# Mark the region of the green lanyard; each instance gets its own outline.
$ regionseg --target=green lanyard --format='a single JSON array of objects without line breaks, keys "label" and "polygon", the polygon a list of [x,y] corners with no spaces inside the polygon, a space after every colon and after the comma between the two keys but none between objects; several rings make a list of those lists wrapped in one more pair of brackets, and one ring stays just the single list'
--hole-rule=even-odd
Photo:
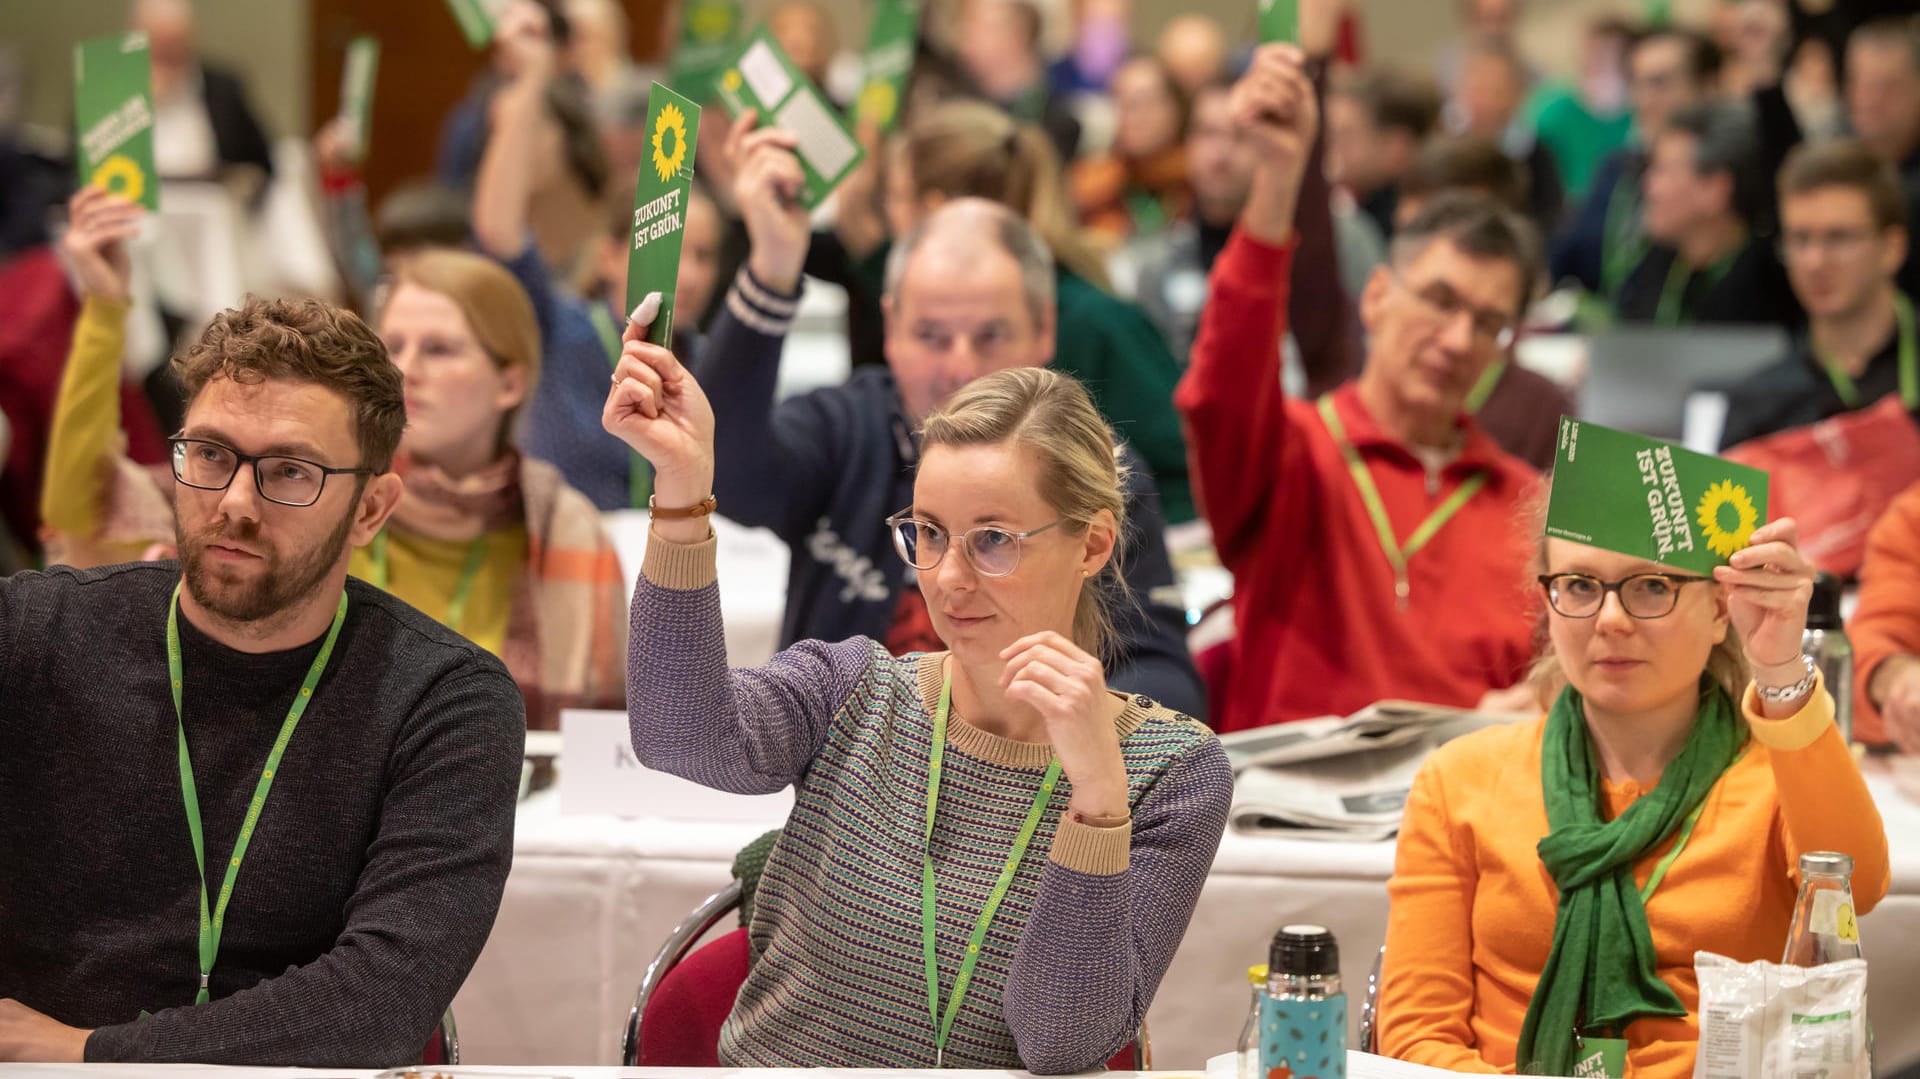
[{"label": "green lanyard", "polygon": [[1051,798],[1062,770],[1058,758],[1052,759],[1004,865],[973,930],[943,1018],[939,1006],[938,966],[936,957],[935,876],[931,848],[951,697],[950,674],[944,681],[934,720],[927,790],[925,844],[923,855],[922,892],[923,952],[930,1018],[936,1027],[936,1068],[943,1067],[944,1048],[970,982],[991,922],[1006,895]]},{"label": "green lanyard", "polygon": [[[615,329],[611,316],[602,303],[591,303],[589,307],[592,322],[609,359],[611,369],[617,370],[622,351],[621,334]],[[632,451],[629,469],[629,508],[639,509],[647,506],[651,492],[651,476],[644,458],[636,451]]]},{"label": "green lanyard", "polygon": [[[1909,411],[1920,409],[1920,374],[1917,370],[1917,355],[1920,351],[1916,346],[1915,313],[1911,301],[1903,294],[1895,293],[1895,308],[1898,336],[1899,383],[1902,402]],[[1820,363],[1840,399],[1851,410],[1861,405],[1860,393],[1852,377],[1836,363],[1822,356]]]},{"label": "green lanyard", "polygon": [[343,590],[328,634],[292,704],[268,756],[248,810],[236,838],[216,905],[209,916],[203,831],[196,786],[184,728],[182,701],[184,674],[177,622],[180,586],[176,585],[168,616],[166,641],[171,690],[177,720],[179,773],[184,807],[201,883],[198,947],[200,978],[195,1004],[203,1004],[209,1001],[209,982],[220,944],[225,915],[241,865],[286,748],[327,665],[347,613],[348,601]]},{"label": "green lanyard", "polygon": [[[469,544],[465,561],[442,624],[457,633],[461,632],[466,609],[475,583],[485,561],[488,547],[487,535],[481,534]],[[373,539],[370,552],[373,576],[370,583],[384,592],[388,590],[389,572],[389,557],[387,531],[383,528]]]},{"label": "green lanyard", "polygon": [[[1685,294],[1694,276],[1692,269],[1685,266],[1683,259],[1676,254],[1669,268],[1662,290],[1655,316],[1656,323],[1665,326],[1679,326],[1683,324]],[[1735,253],[1722,258],[1706,271],[1709,289],[1718,285],[1729,272],[1739,253]]]},{"label": "green lanyard", "polygon": [[1617,300],[1618,292],[1644,259],[1649,247],[1647,240],[1635,227],[1639,217],[1634,211],[1632,190],[1638,184],[1629,184],[1624,178],[1615,185],[1609,201],[1602,228],[1602,258],[1600,294],[1611,302]]},{"label": "green lanyard", "polygon": [[1322,396],[1317,403],[1320,414],[1346,461],[1354,483],[1375,528],[1380,546],[1395,575],[1395,593],[1399,608],[1405,611],[1410,591],[1407,569],[1410,558],[1439,532],[1450,520],[1487,482],[1488,476],[1484,470],[1473,475],[1421,522],[1403,544],[1395,538],[1386,509],[1371,475],[1358,452],[1348,440],[1330,397]]},{"label": "green lanyard", "polygon": [[1503,357],[1487,367],[1469,392],[1463,403],[1464,410],[1470,414],[1477,414],[1483,407],[1494,391],[1507,369],[1508,361]]}]

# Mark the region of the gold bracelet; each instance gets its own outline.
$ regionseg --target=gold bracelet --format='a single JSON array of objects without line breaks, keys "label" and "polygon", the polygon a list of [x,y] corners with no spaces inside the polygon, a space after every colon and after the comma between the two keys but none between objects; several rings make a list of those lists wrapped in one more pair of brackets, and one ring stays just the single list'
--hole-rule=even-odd
[{"label": "gold bracelet", "polygon": [[714,513],[717,507],[717,497],[710,495],[692,506],[682,507],[658,507],[655,502],[655,496],[649,495],[648,507],[651,515],[654,519],[672,520],[691,519],[706,516]]}]

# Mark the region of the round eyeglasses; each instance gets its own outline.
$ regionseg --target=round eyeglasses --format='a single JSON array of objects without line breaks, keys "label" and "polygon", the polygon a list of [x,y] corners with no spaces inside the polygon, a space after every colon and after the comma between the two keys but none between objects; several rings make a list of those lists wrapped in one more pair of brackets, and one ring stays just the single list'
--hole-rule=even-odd
[{"label": "round eyeglasses", "polygon": [[303,507],[315,504],[323,492],[327,478],[333,475],[373,475],[375,470],[367,468],[335,468],[302,458],[280,455],[247,455],[214,441],[176,437],[169,439],[173,472],[177,481],[187,486],[203,490],[227,490],[242,464],[252,465],[257,490],[264,499],[281,505]]},{"label": "round eyeglasses", "polygon": [[[1034,529],[1020,532],[992,525],[974,527],[961,534],[965,556],[976,572],[987,577],[1004,577],[1010,575],[1018,565],[1022,541],[1052,529],[1065,521],[1064,517]],[[950,533],[938,524],[911,516],[911,510],[904,510],[886,519],[898,554],[912,568],[923,571],[931,570],[938,566],[948,551]]]},{"label": "round eyeglasses", "polygon": [[1693,583],[1709,582],[1711,578],[1691,575],[1656,573],[1639,574],[1608,582],[1589,575],[1572,573],[1538,576],[1552,610],[1565,617],[1583,619],[1595,617],[1600,611],[1608,593],[1618,594],[1623,610],[1631,617],[1647,620],[1665,617],[1675,609],[1683,586]]}]

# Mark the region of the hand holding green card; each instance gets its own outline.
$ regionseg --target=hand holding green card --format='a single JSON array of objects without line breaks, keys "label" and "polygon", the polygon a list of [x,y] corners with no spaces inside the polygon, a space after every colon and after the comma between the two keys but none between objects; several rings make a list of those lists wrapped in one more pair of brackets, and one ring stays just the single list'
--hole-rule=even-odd
[{"label": "hand holding green card", "polygon": [[893,130],[899,118],[901,104],[912,72],[920,12],[919,0],[879,0],[865,54],[865,80],[855,105],[855,119],[871,123],[883,134]]},{"label": "hand holding green card", "polygon": [[79,182],[108,190],[145,206],[149,211],[158,210],[159,184],[154,162],[150,52],[144,34],[128,34],[82,42],[75,46],[75,98],[76,142]]},{"label": "hand holding green card", "polygon": [[1546,529],[1547,537],[1566,539],[1706,576],[1747,545],[1753,532],[1767,520],[1769,481],[1766,473],[1713,456],[1695,453],[1655,439],[1562,417]]},{"label": "hand holding green card", "polygon": [[360,35],[348,44],[342,76],[340,115],[344,121],[350,156],[357,161],[364,160],[368,147],[371,123],[372,102],[380,52],[380,40],[370,35]]},{"label": "hand holding green card", "polygon": [[795,152],[806,178],[798,200],[811,211],[864,159],[866,153],[838,113],[796,66],[765,28],[757,31],[720,78],[719,96],[729,115],[735,117],[753,108],[764,125],[780,128],[797,139]]},{"label": "hand holding green card", "polygon": [[625,304],[630,316],[650,294],[659,294],[659,307],[647,333],[648,342],[671,348],[675,296],[688,198],[694,174],[693,161],[701,111],[697,104],[655,82],[650,91],[646,124],[647,154],[638,179],[632,225]]}]

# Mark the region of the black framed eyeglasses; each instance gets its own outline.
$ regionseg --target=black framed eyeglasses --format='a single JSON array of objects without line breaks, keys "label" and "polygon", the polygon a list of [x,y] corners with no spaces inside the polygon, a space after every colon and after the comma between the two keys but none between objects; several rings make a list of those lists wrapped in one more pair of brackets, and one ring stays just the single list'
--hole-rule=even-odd
[{"label": "black framed eyeglasses", "polygon": [[1587,574],[1561,573],[1537,577],[1553,610],[1564,617],[1582,619],[1595,617],[1601,609],[1608,593],[1617,593],[1624,611],[1631,617],[1647,620],[1665,617],[1675,609],[1682,589],[1686,584],[1708,582],[1712,578],[1692,575],[1661,573],[1636,574],[1609,583]]},{"label": "black framed eyeglasses", "polygon": [[[961,534],[965,556],[976,571],[983,576],[996,578],[1010,575],[1018,565],[1022,542],[1056,527],[1067,519],[1063,517],[1040,527],[1022,532],[991,525],[977,526]],[[910,510],[904,510],[886,519],[898,554],[912,568],[923,571],[935,569],[950,548],[950,533],[940,525],[912,516]]]},{"label": "black framed eyeglasses", "polygon": [[277,504],[296,507],[311,506],[319,500],[328,477],[335,475],[374,475],[371,468],[334,468],[303,458],[281,455],[248,455],[215,441],[174,437],[169,439],[173,472],[177,481],[187,486],[203,490],[226,490],[243,464],[252,465],[257,490],[264,499]]}]

